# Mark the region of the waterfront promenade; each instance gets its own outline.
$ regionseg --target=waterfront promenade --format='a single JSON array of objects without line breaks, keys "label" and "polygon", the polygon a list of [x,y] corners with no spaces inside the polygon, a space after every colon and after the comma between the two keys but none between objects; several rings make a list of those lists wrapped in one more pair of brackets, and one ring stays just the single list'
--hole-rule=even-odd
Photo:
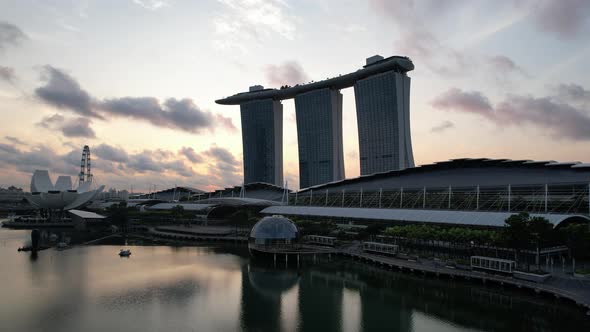
[{"label": "waterfront promenade", "polygon": [[[590,278],[579,278],[561,273],[553,273],[550,279],[542,283],[538,283],[519,279],[508,276],[486,273],[486,272],[467,269],[460,269],[449,266],[442,261],[422,258],[415,259],[381,255],[364,252],[360,243],[355,243],[335,248],[311,245],[303,245],[300,250],[286,250],[267,251],[278,256],[322,256],[330,255],[330,257],[337,255],[344,257],[361,261],[378,266],[385,269],[397,270],[401,272],[421,274],[436,278],[444,278],[480,282],[484,284],[493,284],[503,287],[513,287],[551,296],[566,299],[584,308],[590,316]],[[226,234],[210,234],[204,235],[200,230],[188,228],[178,228],[179,234],[170,229],[158,229],[150,228],[148,234],[156,238],[185,242],[218,242],[216,241],[247,243],[247,236],[237,236],[224,232]]]},{"label": "waterfront promenade", "polygon": [[487,273],[482,271],[466,270],[459,269],[448,266],[441,262],[428,259],[412,260],[414,259],[403,259],[387,256],[378,255],[366,253],[361,250],[360,246],[352,246],[340,251],[341,255],[376,265],[388,269],[396,269],[402,272],[419,273],[439,278],[460,279],[471,281],[478,281],[484,283],[491,283],[502,286],[512,286],[521,289],[527,289],[533,291],[538,294],[547,294],[559,298],[567,299],[586,309],[589,316],[590,314],[590,278],[577,278],[565,275],[553,274],[550,279],[542,283],[538,283],[512,278],[514,277]]}]

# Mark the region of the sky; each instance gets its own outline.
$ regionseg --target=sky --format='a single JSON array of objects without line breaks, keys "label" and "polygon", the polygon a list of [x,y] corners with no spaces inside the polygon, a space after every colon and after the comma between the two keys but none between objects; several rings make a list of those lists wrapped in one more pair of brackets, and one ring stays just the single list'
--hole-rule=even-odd
[{"label": "sky", "polygon": [[[49,169],[53,176],[78,174],[83,145],[90,145],[94,177],[99,185],[142,192],[180,185],[208,190],[242,184],[242,145],[239,106],[216,105],[214,101],[260,84],[271,88],[315,81],[359,70],[370,55],[405,55],[413,60],[410,112],[414,160],[419,165],[456,158],[499,158],[590,162],[590,72],[587,61],[590,56],[590,0],[367,0],[33,0],[0,0],[0,187],[15,185],[27,189],[34,169]],[[359,176],[358,141],[353,88],[342,90],[345,168],[346,178]],[[285,100],[284,104],[284,169],[289,188],[298,189],[298,159],[294,100]]]}]

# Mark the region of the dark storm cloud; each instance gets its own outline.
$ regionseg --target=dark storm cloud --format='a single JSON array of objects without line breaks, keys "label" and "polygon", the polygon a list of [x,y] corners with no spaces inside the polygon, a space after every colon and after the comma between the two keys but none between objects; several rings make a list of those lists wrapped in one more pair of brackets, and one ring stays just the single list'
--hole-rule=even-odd
[{"label": "dark storm cloud", "polygon": [[22,42],[28,38],[23,32],[20,28],[10,23],[0,21],[0,52],[4,50],[8,46],[18,46]]},{"label": "dark storm cloud", "polygon": [[84,116],[104,119],[108,117],[122,117],[149,122],[156,126],[182,130],[193,133],[199,133],[205,130],[213,130],[217,125],[232,131],[236,129],[231,119],[224,116],[200,109],[192,100],[187,98],[181,99],[169,98],[162,103],[155,97],[126,97],[101,100],[94,99],[71,75],[61,70],[48,65],[44,67],[42,78],[45,84],[35,90],[36,95],[43,101],[58,108],[69,110]]},{"label": "dark storm cloud", "polygon": [[465,92],[457,88],[451,88],[450,90],[433,100],[432,104],[435,108],[447,110],[453,110],[470,113],[474,113],[486,116],[492,116],[493,108],[488,98],[478,91]]},{"label": "dark storm cloud", "polygon": [[214,146],[207,150],[202,153],[210,157],[211,157],[217,161],[223,162],[232,165],[236,166],[240,165],[240,163],[233,155],[230,151],[226,149],[221,147]]},{"label": "dark storm cloud", "polygon": [[268,83],[272,86],[293,85],[298,84],[305,83],[309,81],[308,77],[299,63],[295,61],[289,61],[279,65],[267,65],[265,68],[266,79]]},{"label": "dark storm cloud", "polygon": [[431,128],[431,132],[439,133],[454,127],[454,123],[450,121],[446,120],[447,121],[444,121],[438,125]]},{"label": "dark storm cloud", "polygon": [[464,92],[454,87],[446,93],[436,98],[432,103],[433,107],[440,109],[480,115],[501,126],[520,126],[531,125],[542,128],[555,137],[576,140],[590,140],[590,114],[586,111],[551,97],[540,97],[511,95],[494,107],[490,103],[487,97],[480,92],[475,91],[469,92]]},{"label": "dark storm cloud", "polygon": [[14,69],[10,67],[0,66],[0,81],[4,81],[12,83],[15,79],[15,74]]},{"label": "dark storm cloud", "polygon": [[543,31],[553,34],[562,39],[571,39],[581,35],[582,27],[589,21],[590,15],[590,1],[586,0],[542,0],[530,2],[532,9],[531,15],[536,25]]},{"label": "dark storm cloud", "polygon": [[126,151],[120,148],[111,146],[103,143],[96,147],[92,147],[92,152],[101,159],[106,160],[117,162],[123,162],[128,161],[129,157]]},{"label": "dark storm cloud", "polygon": [[92,99],[88,92],[82,89],[77,81],[72,76],[61,70],[46,64],[43,69],[42,78],[46,85],[40,87],[35,90],[35,94],[43,101],[60,109],[66,109],[85,116],[103,118],[92,109]]},{"label": "dark storm cloud", "polygon": [[203,162],[203,158],[200,154],[196,153],[194,149],[191,147],[182,147],[182,149],[178,153],[184,155],[187,159],[193,163],[199,163]]}]

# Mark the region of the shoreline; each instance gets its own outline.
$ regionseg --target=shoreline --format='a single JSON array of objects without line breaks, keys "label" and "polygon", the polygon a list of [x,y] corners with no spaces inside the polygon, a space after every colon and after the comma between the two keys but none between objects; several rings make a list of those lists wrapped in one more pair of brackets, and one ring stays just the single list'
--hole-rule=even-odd
[{"label": "shoreline", "polygon": [[[363,252],[359,253],[344,249],[330,248],[334,250],[325,251],[326,247],[319,247],[316,253],[305,253],[305,255],[332,255],[362,262],[368,265],[372,265],[384,270],[395,270],[402,273],[418,274],[431,278],[446,278],[450,280],[458,280],[470,282],[477,281],[485,285],[491,284],[498,287],[509,286],[519,290],[523,289],[530,291],[535,294],[560,300],[564,299],[571,304],[585,311],[586,316],[590,316],[590,292],[585,296],[565,288],[527,281],[505,276],[470,270],[463,270],[445,267],[431,267],[416,261],[410,261],[388,256],[370,254]],[[176,234],[161,238],[161,232],[155,233],[147,232],[153,236],[146,236],[135,234],[129,235],[152,241],[162,241],[162,245],[173,245],[188,246],[212,243],[241,245],[246,243],[245,248],[247,248],[247,239],[236,240],[235,238],[228,238],[224,240],[222,237],[193,236],[184,234]],[[279,257],[304,255],[303,253],[287,252],[288,253],[278,251],[274,253]],[[292,263],[299,259],[291,259]]]}]

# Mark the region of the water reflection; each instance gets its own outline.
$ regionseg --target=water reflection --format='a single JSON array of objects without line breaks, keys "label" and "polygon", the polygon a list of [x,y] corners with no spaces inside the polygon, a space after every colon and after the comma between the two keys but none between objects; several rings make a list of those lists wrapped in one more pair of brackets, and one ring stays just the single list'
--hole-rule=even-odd
[{"label": "water reflection", "polygon": [[17,253],[16,249],[31,233],[10,233],[0,229],[0,260],[4,263],[0,273],[0,291],[3,295],[0,305],[0,321],[5,329],[11,331],[103,331],[107,329],[141,331],[370,331],[389,329],[395,331],[455,331],[459,330],[502,331],[524,330],[537,331],[590,330],[585,314],[559,301],[545,300],[523,293],[483,287],[477,284],[456,283],[381,270],[361,263],[341,260],[314,264],[305,261],[300,268],[275,267],[260,261],[251,261],[242,248],[155,247],[132,246],[133,256],[129,259],[118,259],[118,246],[75,247],[66,251],[42,250],[34,261],[29,253]]}]

